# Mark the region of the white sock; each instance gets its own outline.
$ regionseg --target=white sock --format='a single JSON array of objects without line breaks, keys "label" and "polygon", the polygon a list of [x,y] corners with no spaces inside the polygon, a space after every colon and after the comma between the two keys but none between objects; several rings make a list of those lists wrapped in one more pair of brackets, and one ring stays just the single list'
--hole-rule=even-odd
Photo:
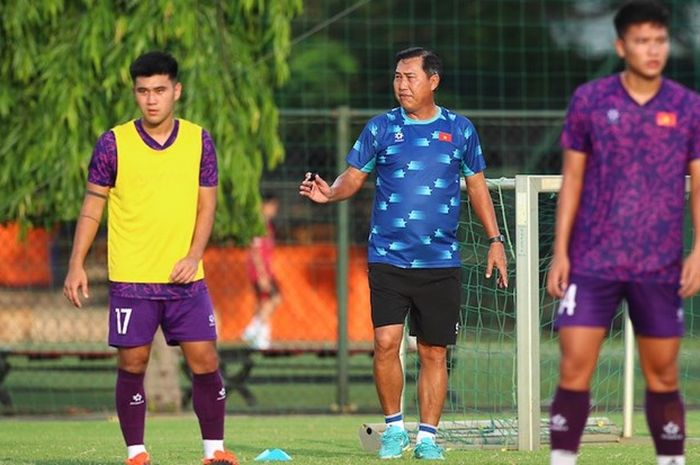
[{"label": "white sock", "polygon": [[271,327],[269,323],[264,324],[260,323],[257,336],[258,341],[261,343],[263,349],[269,348],[270,344],[271,334]]},{"label": "white sock", "polygon": [[437,431],[437,427],[426,423],[419,423],[419,430],[417,434],[416,441],[417,444],[420,444],[424,438],[428,438],[431,442],[435,442]]},{"label": "white sock", "polygon": [[402,412],[398,411],[400,412],[389,415],[385,415],[385,423],[387,428],[394,426],[398,427],[402,429],[406,429],[405,428]]},{"label": "white sock", "polygon": [[245,340],[249,341],[257,337],[260,331],[260,321],[257,316],[253,316],[253,317],[245,328],[242,337]]},{"label": "white sock", "polygon": [[565,450],[551,450],[551,465],[576,465],[577,458],[577,454],[573,452]]},{"label": "white sock", "polygon": [[147,452],[145,447],[142,443],[141,445],[137,445],[127,446],[127,453],[128,459],[131,459],[143,452]]},{"label": "white sock", "polygon": [[681,455],[679,456],[663,456],[659,455],[657,458],[657,465],[685,465],[685,457]]},{"label": "white sock", "polygon": [[223,440],[208,440],[204,439],[203,442],[204,451],[205,459],[209,459],[213,458],[216,451],[223,451],[224,449]]}]

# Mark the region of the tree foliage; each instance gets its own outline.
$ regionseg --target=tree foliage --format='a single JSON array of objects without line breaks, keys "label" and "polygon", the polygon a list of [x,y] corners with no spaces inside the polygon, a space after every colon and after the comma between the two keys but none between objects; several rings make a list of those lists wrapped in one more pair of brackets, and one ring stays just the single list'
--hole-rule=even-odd
[{"label": "tree foliage", "polygon": [[93,0],[0,1],[0,201],[0,222],[16,221],[37,226],[75,219],[80,208],[91,150],[99,135],[115,125],[140,115],[132,97],[128,67],[135,57],[149,50],[167,50],[179,60],[183,95],[176,114],[208,128],[217,146],[220,184],[215,236],[245,242],[259,230],[259,182],[262,170],[271,168],[281,161],[284,151],[278,136],[278,111],[273,100],[274,90],[288,78],[287,58],[290,47],[290,20],[301,11],[302,0],[234,0],[224,1],[168,0],[118,0],[106,2]]},{"label": "tree foliage", "polygon": [[[311,38],[301,46],[297,46],[289,58],[290,79],[279,92],[284,94],[284,107],[299,108],[334,108],[338,106],[347,104],[350,99],[350,87],[347,83],[358,73],[358,66],[357,61],[349,52],[348,48],[340,41],[324,38]],[[323,88],[323,92],[318,91]]]},{"label": "tree foliage", "polygon": [[[338,43],[357,62],[357,71],[352,73],[337,72],[333,79],[320,80],[304,92],[303,101],[342,102],[353,108],[385,109],[396,105],[391,85],[394,53],[406,47],[419,45],[434,49],[443,59],[444,71],[437,97],[438,103],[454,109],[505,110],[564,110],[575,88],[583,82],[622,68],[612,46],[615,35],[612,18],[623,0],[442,0],[402,1],[304,0],[304,13],[292,23],[295,38],[302,36],[319,25],[325,25],[310,36],[316,42]],[[694,89],[700,88],[700,0],[663,0],[672,10],[672,55],[665,74]],[[291,82],[278,94],[283,106],[294,106],[299,98],[295,83],[300,73],[293,69]],[[295,44],[291,60],[296,62],[296,55],[313,44],[310,39]]]}]

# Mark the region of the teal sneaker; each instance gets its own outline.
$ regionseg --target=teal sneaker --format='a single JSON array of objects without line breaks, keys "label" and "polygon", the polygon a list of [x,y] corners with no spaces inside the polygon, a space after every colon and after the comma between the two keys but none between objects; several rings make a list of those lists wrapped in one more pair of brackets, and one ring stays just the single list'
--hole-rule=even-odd
[{"label": "teal sneaker", "polygon": [[379,459],[387,459],[400,458],[403,451],[409,447],[410,441],[407,432],[403,429],[397,426],[391,426],[385,430],[381,437],[381,446],[379,452]]},{"label": "teal sneaker", "polygon": [[417,444],[414,450],[414,456],[416,459],[433,460],[445,460],[443,448],[441,447],[433,441],[427,438],[423,438],[421,442]]}]

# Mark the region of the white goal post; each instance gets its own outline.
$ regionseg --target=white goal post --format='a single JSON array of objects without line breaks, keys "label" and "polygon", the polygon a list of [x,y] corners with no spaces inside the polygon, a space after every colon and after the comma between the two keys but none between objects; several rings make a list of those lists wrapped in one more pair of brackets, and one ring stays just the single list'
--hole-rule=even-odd
[{"label": "white goal post", "polygon": [[[516,201],[515,211],[516,219],[516,278],[517,376],[518,440],[518,450],[533,451],[540,447],[541,427],[540,356],[540,315],[539,224],[538,220],[539,206],[538,202],[540,193],[554,193],[560,191],[562,176],[519,175],[515,177]],[[632,432],[634,364],[634,336],[630,320],[626,316],[624,332],[624,365],[623,422],[622,433],[623,437],[631,437]]]}]

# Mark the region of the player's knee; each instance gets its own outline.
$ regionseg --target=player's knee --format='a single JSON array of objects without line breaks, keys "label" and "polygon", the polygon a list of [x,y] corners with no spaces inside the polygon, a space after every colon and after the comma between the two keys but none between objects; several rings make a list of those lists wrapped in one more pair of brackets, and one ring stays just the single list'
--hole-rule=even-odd
[{"label": "player's knee", "polygon": [[560,379],[562,385],[574,385],[578,388],[584,388],[588,386],[596,364],[586,357],[570,355],[567,356],[562,356],[560,364]]},{"label": "player's knee", "polygon": [[150,346],[140,346],[142,347],[124,348],[120,348],[118,351],[118,365],[119,369],[131,373],[140,374],[145,373],[150,357]]},{"label": "player's knee", "polygon": [[203,373],[210,373],[218,370],[219,366],[219,361],[217,353],[214,351],[205,354],[195,362],[198,364],[196,372]]},{"label": "player's knee", "polygon": [[145,373],[149,361],[149,357],[147,356],[134,356],[126,358],[120,358],[119,363],[119,369],[130,373],[139,374]]},{"label": "player's knee", "polygon": [[219,360],[217,352],[214,346],[208,346],[196,351],[188,351],[186,355],[187,361],[191,371],[197,374],[204,374],[216,371],[219,367]]},{"label": "player's knee", "polygon": [[189,366],[191,371],[196,374],[205,374],[214,372],[218,370],[219,366],[217,359],[211,359],[203,360],[198,360],[190,361]]},{"label": "player's knee", "polygon": [[650,367],[646,372],[647,384],[650,390],[658,392],[670,392],[678,389],[678,371],[675,364],[664,365],[666,366]]}]

